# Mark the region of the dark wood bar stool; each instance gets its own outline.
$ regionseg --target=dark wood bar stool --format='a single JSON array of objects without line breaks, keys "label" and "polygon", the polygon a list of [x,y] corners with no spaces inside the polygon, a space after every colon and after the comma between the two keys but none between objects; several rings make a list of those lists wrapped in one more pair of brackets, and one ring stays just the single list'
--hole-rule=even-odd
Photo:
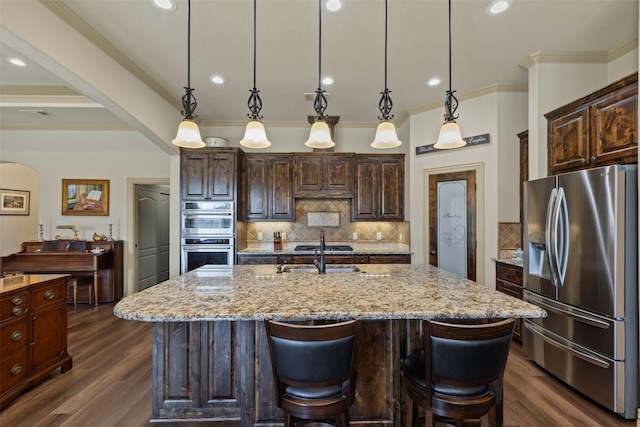
[{"label": "dark wood bar stool", "polygon": [[312,325],[283,323],[266,319],[265,323],[274,378],[276,405],[284,410],[284,427],[293,427],[297,420],[323,420],[335,418],[336,426],[344,427],[349,425],[349,409],[355,398],[355,371],[353,367],[353,357],[356,331],[359,321],[355,320],[330,324]]},{"label": "dark wood bar stool", "polygon": [[515,319],[508,319],[482,324],[470,324],[448,323],[426,320],[422,322],[424,349],[410,354],[402,363],[402,374],[405,380],[408,399],[407,400],[406,427],[413,427],[415,412],[414,403],[425,409],[425,425],[430,427],[435,426],[435,417],[443,417],[455,420],[455,425],[461,427],[464,419],[475,419],[479,418],[483,427],[489,427],[489,414],[494,409],[496,425],[502,427],[502,389],[503,377],[515,324]]}]

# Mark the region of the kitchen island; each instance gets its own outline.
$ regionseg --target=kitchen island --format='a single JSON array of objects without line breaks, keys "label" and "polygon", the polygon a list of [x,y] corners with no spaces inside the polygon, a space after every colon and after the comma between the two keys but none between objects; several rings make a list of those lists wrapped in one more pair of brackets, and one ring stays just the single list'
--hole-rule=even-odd
[{"label": "kitchen island", "polygon": [[351,409],[351,421],[372,426],[400,426],[404,398],[401,393],[400,368],[401,359],[418,346],[419,318],[470,319],[521,317],[545,317],[545,310],[429,265],[359,265],[360,272],[320,274],[291,272],[277,273],[277,266],[263,266],[205,266],[125,298],[116,305],[113,312],[123,319],[154,322],[153,346],[154,352],[152,422],[178,422],[210,421],[220,425],[255,426],[282,422],[281,412],[274,404],[270,359],[262,320],[267,317],[288,321],[321,321],[358,317],[363,320],[358,333],[355,365],[357,373],[356,401]]}]

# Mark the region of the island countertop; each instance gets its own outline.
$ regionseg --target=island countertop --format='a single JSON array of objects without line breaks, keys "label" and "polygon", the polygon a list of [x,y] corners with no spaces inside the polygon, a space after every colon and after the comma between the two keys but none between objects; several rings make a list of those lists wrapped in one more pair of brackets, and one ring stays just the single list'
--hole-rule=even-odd
[{"label": "island countertop", "polygon": [[509,296],[484,285],[462,278],[429,265],[397,265],[360,265],[362,272],[321,274],[313,273],[276,273],[276,266],[266,265],[205,266],[164,282],[122,299],[114,308],[115,315],[124,319],[151,322],[190,322],[224,320],[262,320],[266,317],[283,320],[338,319],[352,317],[370,320],[441,318],[471,318],[546,317],[546,312],[539,307]]}]

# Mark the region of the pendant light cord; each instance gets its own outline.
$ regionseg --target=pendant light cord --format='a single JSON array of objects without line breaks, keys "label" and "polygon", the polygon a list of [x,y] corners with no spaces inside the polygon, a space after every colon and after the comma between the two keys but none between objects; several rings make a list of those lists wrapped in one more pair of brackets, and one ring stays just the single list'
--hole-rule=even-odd
[{"label": "pendant light cord", "polygon": [[191,88],[190,80],[191,68],[191,0],[188,0],[188,23],[187,46],[187,86],[184,88],[186,92],[181,99],[183,110],[182,112],[185,117],[185,119],[192,120],[196,117],[193,114],[197,106],[197,101],[192,92],[195,90]]},{"label": "pendant light cord", "polygon": [[316,96],[314,102],[314,109],[316,113],[316,121],[323,121],[327,118],[324,114],[327,107],[327,100],[322,89],[321,83],[322,83],[321,73],[322,65],[322,0],[318,0],[319,29],[318,72],[318,87],[316,91]]},{"label": "pendant light cord", "polygon": [[190,74],[191,52],[191,0],[188,0],[188,33],[187,42],[188,46],[187,51],[187,82],[188,90],[192,89],[191,88],[190,81]]},{"label": "pendant light cord", "polygon": [[445,104],[445,113],[444,117],[446,122],[455,122],[455,119],[459,117],[454,114],[458,107],[458,101],[454,94],[456,92],[452,90],[452,20],[451,5],[452,1],[450,0],[448,2],[448,22],[449,64],[449,89],[446,93]]},{"label": "pendant light cord", "polygon": [[387,0],[385,0],[384,7],[384,15],[385,19],[384,26],[384,31],[385,35],[384,40],[384,54],[385,58],[384,69],[384,85],[386,91],[388,87],[387,84],[387,49],[388,19],[387,14],[388,16],[387,7]]},{"label": "pendant light cord", "polygon": [[394,117],[390,113],[392,109],[393,103],[389,94],[391,92],[388,88],[387,84],[388,66],[388,1],[385,0],[384,5],[384,91],[379,93],[382,95],[378,107],[381,113],[381,115],[377,117],[381,121],[389,121]]},{"label": "pendant light cord", "polygon": [[254,0],[253,30],[253,43],[254,47],[253,58],[253,88],[255,91],[256,87],[256,36],[257,6],[257,0]]},{"label": "pendant light cord", "polygon": [[449,93],[452,93],[452,40],[451,42],[452,37],[452,33],[451,26],[452,28],[451,9],[451,0],[449,0],[448,3],[448,41],[449,47],[448,45],[449,51]]}]

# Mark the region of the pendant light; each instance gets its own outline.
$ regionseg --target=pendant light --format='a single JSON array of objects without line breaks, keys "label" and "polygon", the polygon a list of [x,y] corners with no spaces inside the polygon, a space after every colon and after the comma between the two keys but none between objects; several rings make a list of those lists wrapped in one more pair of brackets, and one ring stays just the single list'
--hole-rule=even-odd
[{"label": "pendant light", "polygon": [[327,107],[327,100],[321,86],[321,80],[322,24],[322,13],[321,0],[318,0],[319,26],[319,49],[318,86],[314,103],[314,109],[316,113],[315,120],[311,128],[309,138],[304,144],[309,147],[316,148],[330,148],[336,145],[331,138],[330,128],[326,122],[326,117],[324,113]]},{"label": "pendant light", "polygon": [[176,138],[171,142],[177,146],[187,148],[201,148],[206,145],[202,140],[198,126],[193,119],[198,117],[193,115],[197,106],[197,102],[190,84],[190,56],[191,34],[191,1],[188,1],[188,35],[187,39],[188,43],[187,50],[187,87],[185,87],[186,92],[182,99],[183,113],[184,117],[179,126]]},{"label": "pendant light", "polygon": [[440,149],[446,149],[462,147],[466,144],[461,135],[460,129],[455,120],[457,118],[454,114],[458,106],[458,100],[454,95],[455,91],[452,91],[452,74],[451,33],[451,0],[448,3],[449,27],[449,89],[446,93],[445,104],[445,121],[440,131],[439,137],[434,147]]},{"label": "pendant light", "polygon": [[248,101],[248,106],[251,113],[247,115],[250,119],[249,123],[247,124],[244,136],[240,143],[244,147],[260,149],[269,147],[271,143],[267,138],[264,126],[261,121],[260,112],[262,108],[262,102],[259,93],[260,91],[256,89],[256,32],[257,0],[254,0],[254,26],[253,30],[254,34],[253,41],[253,89],[250,90],[251,94]]},{"label": "pendant light", "polygon": [[390,91],[387,86],[387,0],[384,1],[384,19],[385,17],[384,30],[385,35],[384,42],[385,46],[384,51],[385,62],[384,65],[384,83],[385,89],[381,94],[382,96],[379,103],[379,109],[382,115],[377,118],[381,121],[377,127],[374,140],[370,147],[381,149],[393,148],[402,145],[398,138],[395,127],[391,120],[394,116],[390,114],[393,104],[390,95]]}]

